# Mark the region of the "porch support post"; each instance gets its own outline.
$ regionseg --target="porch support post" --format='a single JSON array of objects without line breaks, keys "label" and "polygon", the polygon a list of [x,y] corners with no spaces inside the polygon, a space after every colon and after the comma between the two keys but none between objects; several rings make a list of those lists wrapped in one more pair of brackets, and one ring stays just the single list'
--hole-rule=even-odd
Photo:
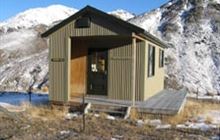
[{"label": "porch support post", "polygon": [[66,63],[67,72],[66,75],[67,73],[66,80],[67,81],[66,84],[67,84],[66,87],[66,92],[67,96],[66,97],[67,103],[70,99],[70,67],[71,53],[71,38],[69,37],[67,38],[66,39],[66,43],[67,41],[65,48],[66,46],[66,60],[67,58]]},{"label": "porch support post", "polygon": [[133,36],[136,34],[132,33],[132,78],[131,76],[132,82],[132,105],[134,108],[135,104],[135,94],[136,88],[135,90],[136,82],[136,38]]}]

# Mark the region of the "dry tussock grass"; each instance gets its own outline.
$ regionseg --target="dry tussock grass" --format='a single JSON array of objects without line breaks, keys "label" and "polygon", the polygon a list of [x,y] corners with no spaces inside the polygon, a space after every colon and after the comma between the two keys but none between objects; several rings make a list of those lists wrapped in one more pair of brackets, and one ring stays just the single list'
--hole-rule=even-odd
[{"label": "dry tussock grass", "polygon": [[32,118],[36,118],[44,120],[58,120],[63,119],[65,115],[68,111],[68,108],[67,107],[59,106],[53,107],[55,106],[34,106],[27,103],[24,103],[23,106],[25,106],[26,110],[26,111]]},{"label": "dry tussock grass", "polygon": [[131,108],[130,113],[129,119],[130,118],[132,120],[137,120],[140,116],[136,108]]},{"label": "dry tussock grass", "polygon": [[[207,112],[207,111],[214,110],[219,110],[220,108],[220,104],[216,103],[205,102],[197,101],[189,101],[191,100],[187,101],[185,106],[183,110],[178,114],[174,116],[165,117],[165,121],[169,122],[169,123],[174,125],[179,123],[183,123],[190,119],[192,119],[199,116],[201,114],[203,114]],[[213,120],[210,118],[206,118],[206,121],[210,123]]]}]

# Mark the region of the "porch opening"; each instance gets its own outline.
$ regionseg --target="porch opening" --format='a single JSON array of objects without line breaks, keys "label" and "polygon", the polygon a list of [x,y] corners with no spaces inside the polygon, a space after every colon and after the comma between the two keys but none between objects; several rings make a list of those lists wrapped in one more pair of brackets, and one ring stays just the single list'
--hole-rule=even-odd
[{"label": "porch opening", "polygon": [[108,63],[109,59],[109,53],[112,49],[120,47],[131,43],[131,37],[127,36],[93,36],[89,37],[75,37],[71,38],[71,59],[70,64],[70,99],[79,98],[83,96],[83,94],[87,95],[96,96],[100,96],[107,97],[108,95],[108,71],[109,67]]}]

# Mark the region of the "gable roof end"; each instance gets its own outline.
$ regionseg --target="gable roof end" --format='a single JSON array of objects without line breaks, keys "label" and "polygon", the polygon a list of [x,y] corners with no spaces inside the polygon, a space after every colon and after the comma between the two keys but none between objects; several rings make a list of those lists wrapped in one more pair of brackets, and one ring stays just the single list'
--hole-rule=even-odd
[{"label": "gable roof end", "polygon": [[158,44],[165,48],[168,47],[167,44],[166,44],[159,39],[152,35],[148,32],[142,28],[139,27],[135,25],[118,18],[112,15],[106,13],[102,11],[90,6],[86,6],[86,7],[79,11],[74,14],[56,25],[49,29],[40,36],[43,37],[47,37],[51,34],[55,32],[61,28],[77,18],[78,17],[85,13],[86,13],[90,12],[95,14],[106,18],[107,19],[112,20],[112,21],[117,23],[117,24],[121,25],[126,28],[132,32],[134,32],[138,35],[143,35],[143,37],[149,38],[154,41]]}]

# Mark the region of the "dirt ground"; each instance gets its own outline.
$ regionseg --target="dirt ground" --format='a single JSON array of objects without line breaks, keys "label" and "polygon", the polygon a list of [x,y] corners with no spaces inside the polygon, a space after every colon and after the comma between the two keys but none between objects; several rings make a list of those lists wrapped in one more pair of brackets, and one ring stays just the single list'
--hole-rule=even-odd
[{"label": "dirt ground", "polygon": [[218,129],[215,129],[207,131],[184,129],[179,129],[172,127],[168,129],[155,129],[155,127],[147,125],[139,126],[137,125],[137,121],[133,120],[125,120],[121,119],[111,120],[106,119],[105,114],[101,114],[100,117],[96,117],[92,114],[88,114],[86,117],[86,128],[84,132],[82,130],[82,118],[81,116],[71,119],[66,119],[65,117],[66,111],[62,109],[56,109],[49,107],[29,107],[25,112],[8,114],[0,112],[0,140],[4,140],[8,139],[17,140],[17,139],[24,140],[30,140],[34,139],[38,140],[47,139],[58,140],[62,139],[75,140],[119,140],[123,139],[124,140],[207,140],[212,138],[212,137],[220,134]]}]

